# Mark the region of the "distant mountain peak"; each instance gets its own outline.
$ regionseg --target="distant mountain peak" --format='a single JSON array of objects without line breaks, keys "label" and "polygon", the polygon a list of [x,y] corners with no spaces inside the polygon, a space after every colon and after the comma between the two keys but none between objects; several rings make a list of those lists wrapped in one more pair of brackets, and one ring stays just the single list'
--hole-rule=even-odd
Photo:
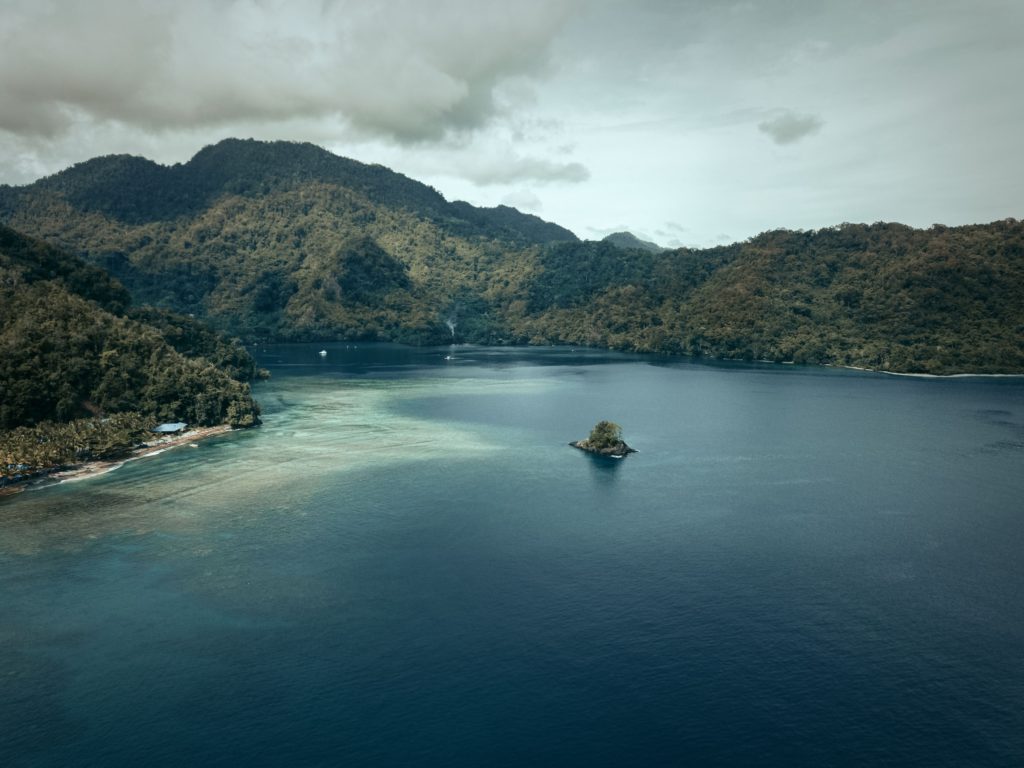
[{"label": "distant mountain peak", "polygon": [[658,245],[654,242],[642,240],[633,234],[627,231],[623,231],[610,234],[604,237],[602,241],[624,249],[639,249],[654,253],[660,253],[668,249]]},{"label": "distant mountain peak", "polygon": [[308,142],[278,141],[228,138],[202,148],[187,162],[166,166],[132,155],[111,155],[90,159],[25,187],[0,189],[0,211],[13,205],[16,198],[40,192],[54,193],[82,212],[98,212],[125,224],[138,225],[200,215],[226,194],[256,199],[306,184],[322,184],[353,191],[372,205],[405,210],[461,235],[492,237],[519,244],[577,241],[577,236],[567,229],[509,207],[479,208],[463,202],[450,203],[435,188],[378,164],[368,164],[336,154]]}]

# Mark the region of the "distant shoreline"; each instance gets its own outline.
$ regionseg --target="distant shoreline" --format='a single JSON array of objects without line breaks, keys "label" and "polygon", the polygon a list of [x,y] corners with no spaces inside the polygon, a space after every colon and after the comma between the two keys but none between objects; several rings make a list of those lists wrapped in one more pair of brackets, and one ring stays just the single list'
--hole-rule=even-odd
[{"label": "distant shoreline", "polygon": [[969,378],[1024,378],[1024,374],[1012,373],[961,373],[943,374],[921,373],[902,372],[847,365],[828,365],[824,367],[833,367],[864,372],[880,373],[886,375],[917,378],[936,379]]},{"label": "distant shoreline", "polygon": [[108,461],[91,461],[52,469],[40,475],[0,488],[0,496],[12,495],[31,488],[68,482],[73,482],[106,474],[117,469],[130,461],[192,443],[212,436],[234,431],[231,426],[224,424],[190,430],[174,436],[157,438],[132,451],[125,458]]}]

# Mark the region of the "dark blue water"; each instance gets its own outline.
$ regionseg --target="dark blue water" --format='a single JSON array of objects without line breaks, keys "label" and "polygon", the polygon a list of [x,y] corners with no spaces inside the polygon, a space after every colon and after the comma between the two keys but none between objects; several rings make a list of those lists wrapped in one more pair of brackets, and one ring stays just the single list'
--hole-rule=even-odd
[{"label": "dark blue water", "polygon": [[[136,765],[556,766],[821,765],[1020,766],[1024,763],[1024,385],[1021,379],[922,379],[813,368],[703,364],[571,350],[443,349],[333,345],[324,359],[310,346],[268,348],[259,353],[275,377],[259,391],[267,425],[131,463],[106,476],[0,500],[0,764],[5,766]],[[620,461],[595,459],[567,446],[603,417],[618,422],[639,453]]]}]

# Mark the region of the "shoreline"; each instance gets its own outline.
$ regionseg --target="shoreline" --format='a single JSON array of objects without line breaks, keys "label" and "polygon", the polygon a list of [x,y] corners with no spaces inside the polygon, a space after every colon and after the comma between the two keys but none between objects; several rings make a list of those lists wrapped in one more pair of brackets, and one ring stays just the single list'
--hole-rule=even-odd
[{"label": "shoreline", "polygon": [[827,364],[822,367],[830,367],[865,372],[878,373],[893,376],[932,379],[977,378],[1024,378],[1024,374],[1008,373],[962,373],[940,374],[903,372],[848,365],[839,365]]},{"label": "shoreline", "polygon": [[184,445],[191,444],[203,439],[233,431],[231,425],[223,424],[218,426],[197,428],[175,436],[158,438],[132,450],[127,456],[121,459],[105,461],[99,460],[52,469],[38,476],[0,488],[0,497],[17,494],[26,490],[69,482],[73,482],[100,476],[116,470],[128,462]]}]

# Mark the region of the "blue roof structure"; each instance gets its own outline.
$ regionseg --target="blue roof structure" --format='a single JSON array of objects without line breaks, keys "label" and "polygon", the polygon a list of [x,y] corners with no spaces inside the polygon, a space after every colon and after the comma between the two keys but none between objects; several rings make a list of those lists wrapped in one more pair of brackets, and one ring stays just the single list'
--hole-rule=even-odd
[{"label": "blue roof structure", "polygon": [[181,422],[177,422],[175,423],[166,423],[158,425],[151,430],[152,432],[161,433],[172,433],[181,431],[187,427],[187,423]]}]

